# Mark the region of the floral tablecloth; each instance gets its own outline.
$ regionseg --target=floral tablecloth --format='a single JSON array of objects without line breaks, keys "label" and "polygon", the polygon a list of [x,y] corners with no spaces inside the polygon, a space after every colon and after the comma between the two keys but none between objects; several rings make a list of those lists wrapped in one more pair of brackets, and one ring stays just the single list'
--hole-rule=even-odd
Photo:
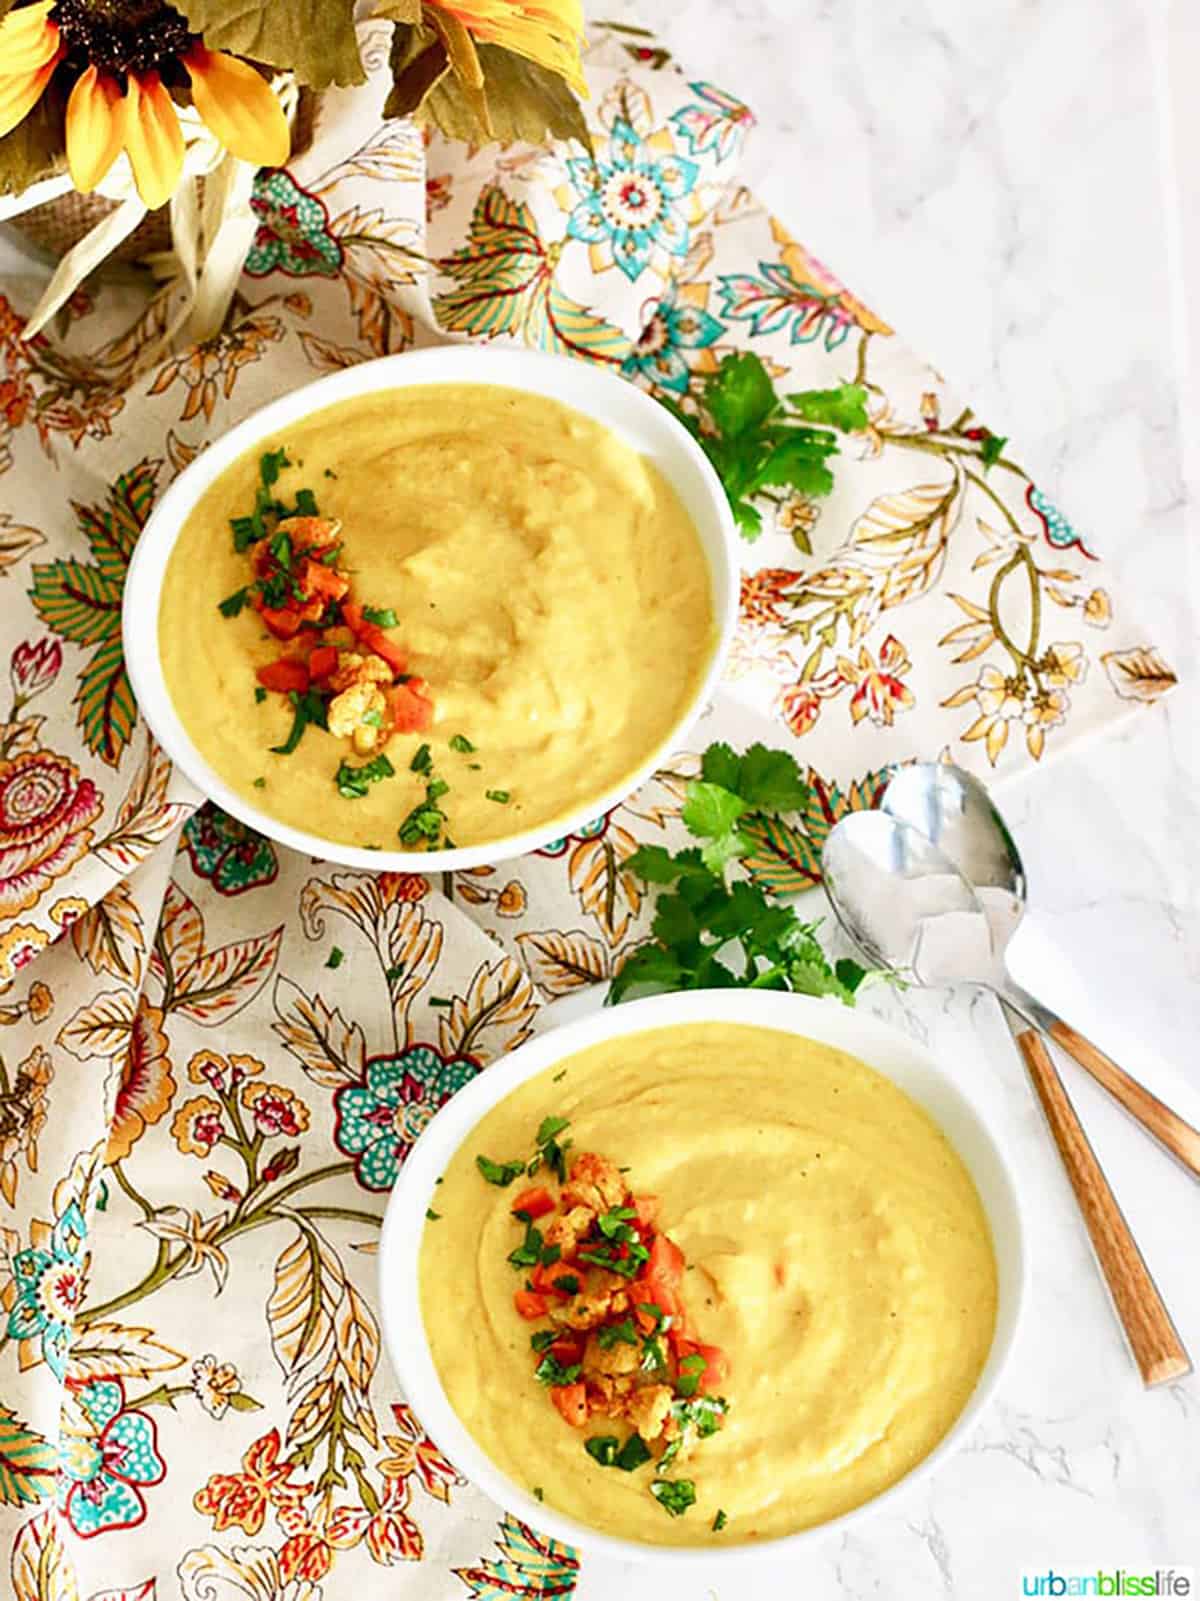
[{"label": "floral tablecloth", "polygon": [[596,155],[454,147],[382,118],[388,25],[367,27],[370,83],[324,97],[311,150],[255,186],[259,230],[226,331],[203,347],[151,360],[172,299],[115,287],[75,295],[57,336],[23,342],[20,287],[0,298],[0,623],[11,688],[0,743],[0,1516],[8,1592],[20,1601],[340,1601],[349,1597],[565,1597],[575,1588],[577,1558],[468,1488],[404,1402],[381,1352],[374,1277],[378,1223],[400,1162],[438,1103],[529,1032],[544,1001],[608,976],[647,926],[642,888],[621,866],[639,840],[671,838],[695,754],[683,753],[627,805],[532,857],[447,878],[342,872],[279,849],[207,805],[172,771],[140,722],[123,664],[119,612],[123,575],[156,495],[213,435],[274,395],[343,365],[439,340],[509,338],[617,368],[631,381],[691,405],[693,381],[733,348],[755,349],[789,387],[860,379],[871,393],[871,427],[839,461],[836,492],[819,506],[795,495],[767,505],[767,531],[744,551],[741,625],[727,683],[698,736],[790,742],[810,771],[808,812],[757,837],[751,873],[782,894],[815,886],[822,835],[846,808],[872,803],[890,762],[945,751],[986,775],[1028,767],[1168,690],[1174,678],[1085,539],[1024,475],[1010,449],[736,181],[749,111],[721,88],[687,81],[649,39],[601,28],[589,62]]}]

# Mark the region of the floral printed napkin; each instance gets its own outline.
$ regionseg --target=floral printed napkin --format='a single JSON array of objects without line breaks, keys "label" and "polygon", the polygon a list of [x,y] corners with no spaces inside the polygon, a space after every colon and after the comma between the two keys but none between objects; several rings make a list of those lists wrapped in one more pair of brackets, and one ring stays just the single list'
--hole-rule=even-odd
[{"label": "floral printed napkin", "polygon": [[20,338],[35,289],[0,299],[0,623],[12,690],[0,732],[0,1517],[10,1593],[20,1601],[336,1601],[353,1596],[566,1597],[578,1575],[575,1554],[496,1508],[464,1483],[403,1400],[380,1349],[374,1255],[386,1194],[411,1144],[438,1105],[490,1061],[531,1034],[541,1002],[608,976],[647,926],[642,889],[622,865],[639,840],[677,835],[683,787],[697,760],[685,752],[623,807],[529,858],[447,877],[341,872],[280,849],[213,809],[173,772],[140,723],[121,656],[120,601],[127,561],[156,496],[209,438],[268,399],[324,371],[425,343],[505,337],[617,368],[631,381],[691,405],[691,383],[731,349],[756,349],[784,385],[803,388],[858,377],[871,391],[870,432],[841,460],[831,499],[779,498],[743,560],[742,623],[727,685],[696,736],[792,742],[812,778],[808,812],[757,837],[750,871],[780,893],[818,884],[820,840],[844,809],[873,803],[890,762],[944,751],[985,773],[1018,771],[1162,693],[1174,678],[1079,532],[1029,482],[1008,449],[734,178],[749,111],[721,89],[683,79],[645,38],[603,29],[589,64],[597,155],[453,147],[381,118],[388,28],[368,24],[369,84],[324,96],[311,149],[255,186],[259,231],[227,329],[206,346],[151,360],[171,294],[146,305],[118,287],[75,295],[61,337]]}]

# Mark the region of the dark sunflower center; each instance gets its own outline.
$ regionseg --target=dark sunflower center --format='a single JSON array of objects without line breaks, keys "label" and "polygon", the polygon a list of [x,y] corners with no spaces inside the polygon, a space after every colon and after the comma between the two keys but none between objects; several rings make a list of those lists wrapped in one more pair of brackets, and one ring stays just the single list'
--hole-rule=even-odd
[{"label": "dark sunflower center", "polygon": [[49,17],[60,26],[71,60],[82,69],[89,64],[111,73],[161,71],[170,67],[195,39],[183,17],[171,7],[152,0],[58,0]]}]

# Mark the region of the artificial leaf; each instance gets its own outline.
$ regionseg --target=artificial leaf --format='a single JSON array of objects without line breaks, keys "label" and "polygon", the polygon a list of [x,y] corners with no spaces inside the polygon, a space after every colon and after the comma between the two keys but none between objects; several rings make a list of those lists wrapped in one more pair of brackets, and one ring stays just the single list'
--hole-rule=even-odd
[{"label": "artificial leaf", "polygon": [[475,974],[465,996],[454,996],[450,1009],[442,1014],[439,1025],[439,1041],[443,1055],[468,1055],[482,1062],[487,1062],[519,1045],[532,1034],[532,1020],[538,1008],[538,1001],[529,977],[511,957],[504,957],[494,963],[481,965]]},{"label": "artificial leaf", "polygon": [[362,83],[365,78],[354,25],[355,0],[178,0],[178,6],[194,32],[202,34],[209,48],[223,50],[255,61],[293,70],[301,83],[315,89]]},{"label": "artificial leaf", "polygon": [[168,1371],[181,1366],[186,1359],[184,1355],[158,1339],[150,1329],[107,1321],[98,1321],[75,1327],[67,1363],[67,1380],[82,1381],[100,1378],[146,1378],[152,1373]]},{"label": "artificial leaf", "polygon": [[384,117],[397,119],[416,114],[437,82],[449,72],[449,60],[443,41],[431,30],[399,21],[394,29],[390,52],[390,68],[393,82],[384,107]]},{"label": "artificial leaf", "polygon": [[1101,659],[1114,690],[1121,698],[1149,702],[1156,700],[1179,682],[1176,675],[1154,646],[1145,646],[1122,651],[1104,653]]},{"label": "artificial leaf", "polygon": [[8,513],[0,513],[0,576],[7,576],[8,569],[14,566],[33,550],[46,543],[45,535],[33,527],[14,523]]},{"label": "artificial leaf", "polygon": [[102,991],[75,1013],[57,1034],[57,1043],[80,1061],[102,1058],[114,1059],[123,1055],[128,1047],[136,1005],[136,995],[129,989]]},{"label": "artificial leaf", "polygon": [[11,1506],[31,1503],[51,1496],[54,1490],[57,1461],[57,1445],[19,1421],[15,1412],[0,1403],[0,1502]]},{"label": "artificial leaf", "polygon": [[280,977],[276,982],[273,1000],[278,1018],[271,1026],[287,1049],[300,1063],[309,1078],[324,1088],[333,1089],[361,1080],[365,1072],[366,1044],[362,1029],[357,1022],[347,1022],[336,1008],[330,1008],[319,995],[307,996],[290,980]]},{"label": "artificial leaf", "polygon": [[116,768],[132,735],[137,717],[137,707],[125,663],[122,636],[118,635],[105,641],[93,655],[81,675],[75,700],[78,709],[77,718],[87,748],[109,766]]},{"label": "artificial leaf", "polygon": [[592,935],[582,930],[566,931],[546,930],[517,934],[517,942],[535,984],[549,997],[556,998],[610,977],[610,958],[606,947]]},{"label": "artificial leaf", "polygon": [[504,145],[521,140],[542,147],[552,140],[577,140],[591,151],[591,137],[579,102],[563,79],[545,67],[494,44],[479,43],[478,54],[484,73],[486,99],[494,138]]},{"label": "artificial leaf", "polygon": [[377,0],[372,9],[372,15],[381,17],[397,23],[412,26],[420,23],[422,14],[422,0]]}]

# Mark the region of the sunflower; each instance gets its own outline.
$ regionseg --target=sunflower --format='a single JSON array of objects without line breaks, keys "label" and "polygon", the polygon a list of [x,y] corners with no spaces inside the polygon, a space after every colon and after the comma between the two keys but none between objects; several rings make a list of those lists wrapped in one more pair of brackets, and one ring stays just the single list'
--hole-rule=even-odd
[{"label": "sunflower", "polygon": [[72,181],[79,191],[89,193],[101,182],[123,149],[127,153],[140,198],[149,209],[162,205],[175,190],[183,169],[184,143],[173,96],[189,95],[195,110],[219,143],[232,155],[255,165],[279,166],[288,158],[290,139],[286,115],[268,83],[253,66],[224,52],[209,50],[175,10],[151,0],[115,11],[92,0],[40,0],[9,12],[0,25],[0,137],[8,133],[30,113],[58,70],[72,84],[66,110],[66,154]]},{"label": "sunflower", "polygon": [[477,42],[492,43],[531,60],[567,81],[580,95],[588,94],[580,63],[580,44],[583,28],[581,0],[432,0],[430,10],[443,12],[455,18]]}]

